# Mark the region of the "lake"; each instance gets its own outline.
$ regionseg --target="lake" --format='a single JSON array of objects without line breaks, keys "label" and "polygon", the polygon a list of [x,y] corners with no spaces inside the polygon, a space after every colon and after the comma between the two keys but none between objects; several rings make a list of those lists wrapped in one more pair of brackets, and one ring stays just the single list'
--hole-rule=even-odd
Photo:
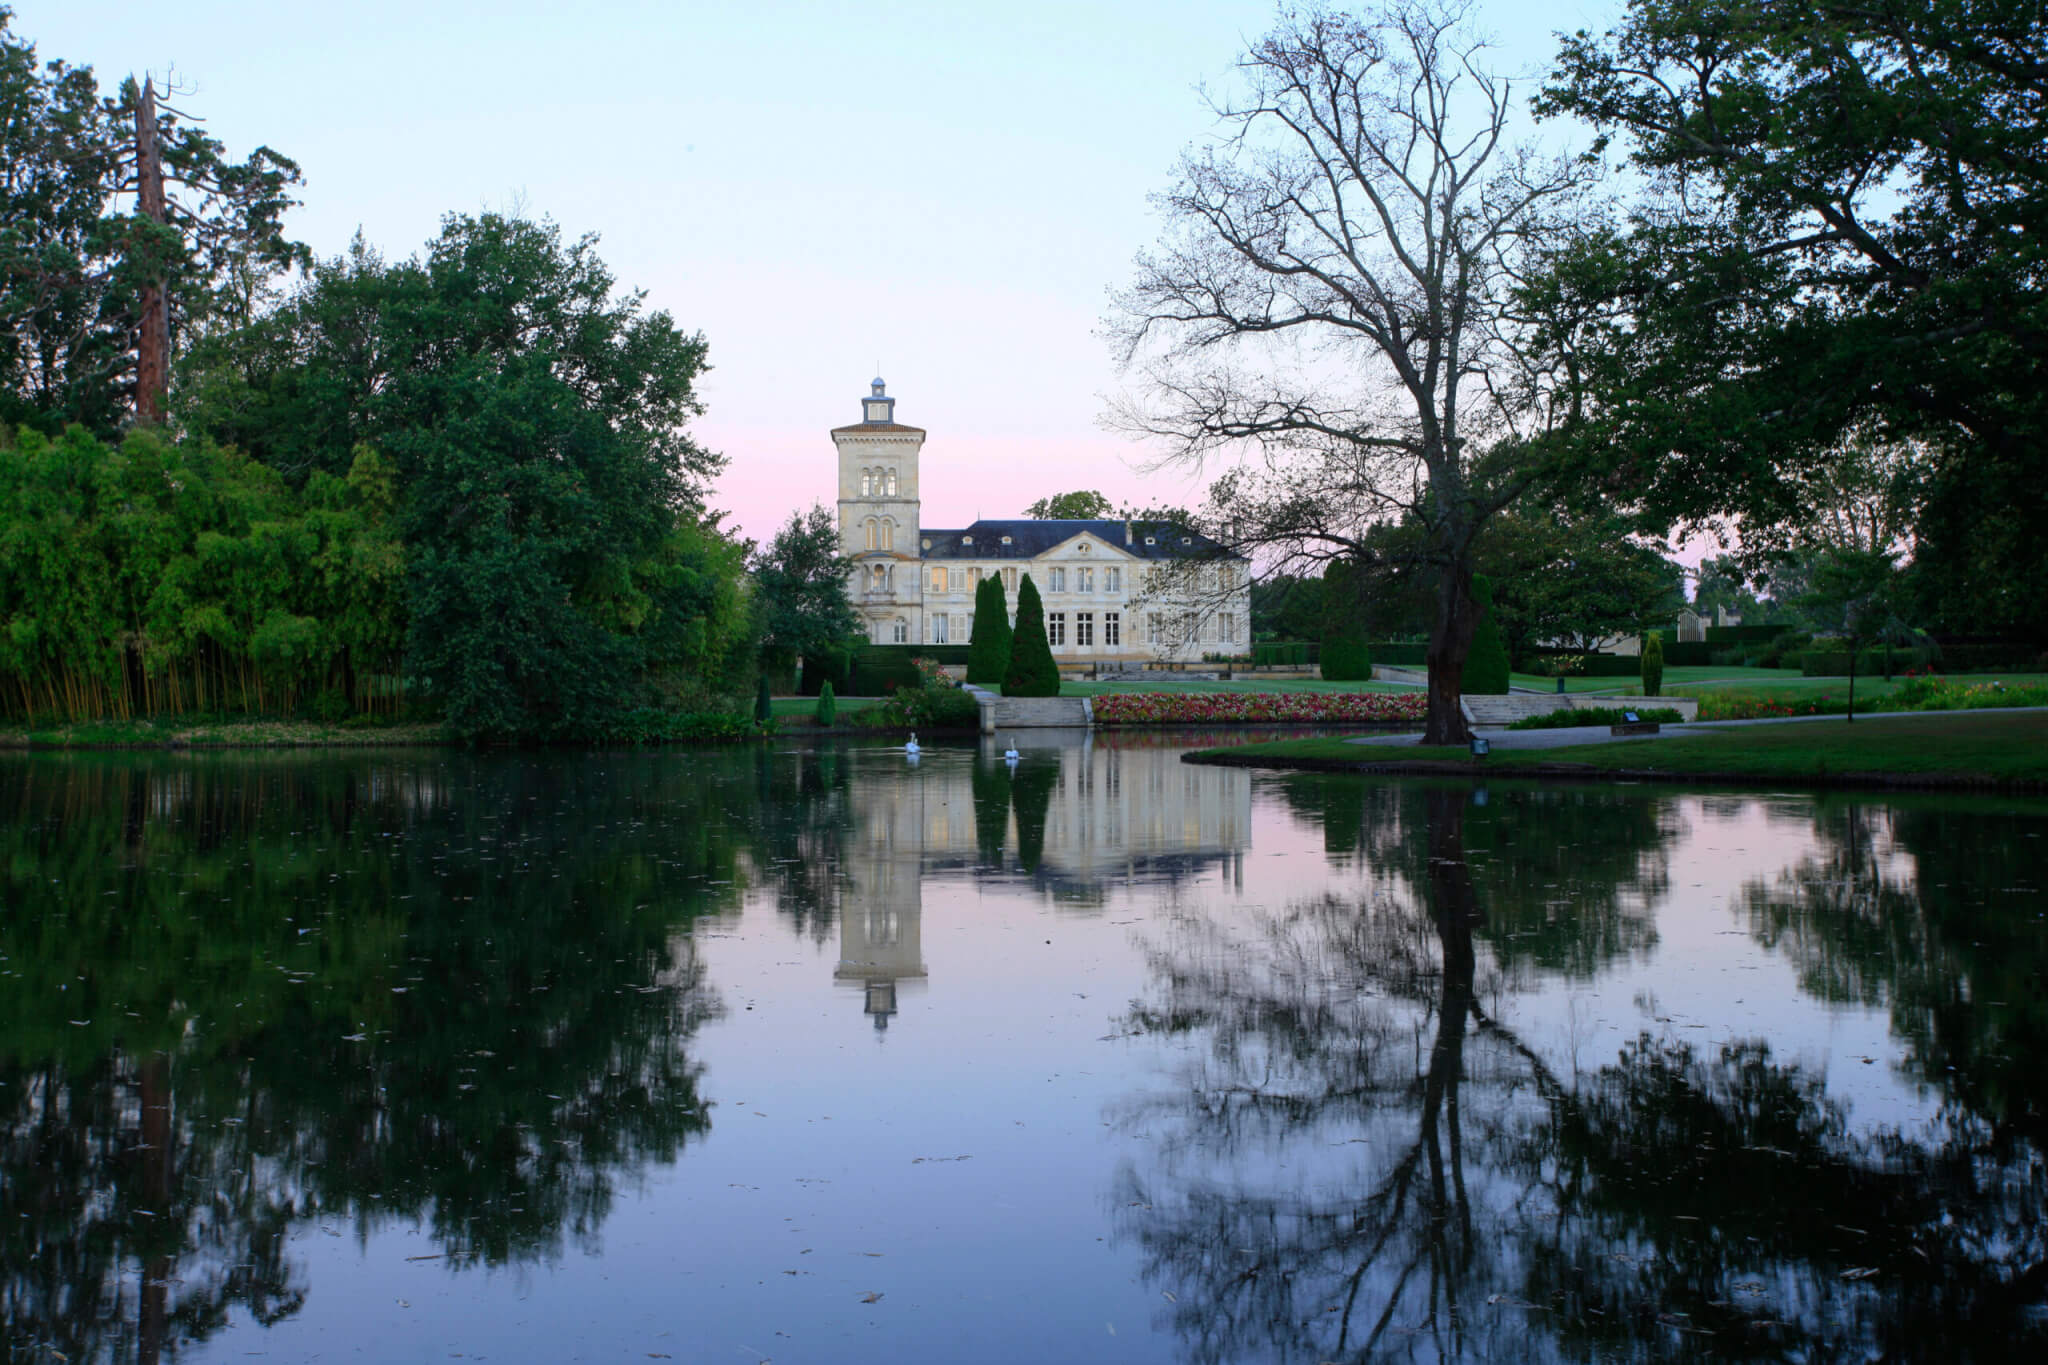
[{"label": "lake", "polygon": [[992,749],[793,742],[724,750],[562,755],[415,751],[17,754],[0,757],[0,1360],[45,1362],[278,1359],[799,1362],[2042,1359],[2048,1334],[2048,802],[2033,799],[1397,781],[1182,765],[1183,737],[1043,732],[1011,767]]}]

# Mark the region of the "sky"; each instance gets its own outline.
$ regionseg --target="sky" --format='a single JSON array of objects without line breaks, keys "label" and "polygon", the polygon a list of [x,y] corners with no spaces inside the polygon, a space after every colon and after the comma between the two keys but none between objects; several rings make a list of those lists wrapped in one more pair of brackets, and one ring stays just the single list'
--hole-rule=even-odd
[{"label": "sky", "polygon": [[[1107,402],[1128,383],[1100,331],[1110,296],[1161,229],[1149,197],[1169,186],[1178,153],[1214,132],[1197,87],[1228,84],[1234,58],[1272,24],[1271,5],[1223,0],[1034,5],[751,3],[364,1],[346,6],[199,0],[149,7],[132,0],[2,0],[41,56],[95,67],[104,89],[143,69],[179,81],[178,107],[202,118],[235,159],[264,143],[299,162],[306,177],[288,226],[321,257],[340,254],[356,231],[393,259],[415,253],[447,214],[511,209],[556,221],[570,238],[593,232],[616,279],[710,343],[696,438],[730,460],[712,500],[743,533],[763,541],[796,509],[837,497],[830,428],[855,421],[870,378],[886,377],[900,421],[924,427],[923,523],[939,527],[1010,515],[1049,493],[1095,487],[1119,503],[1197,503],[1201,487],[1182,472],[1150,468],[1161,452],[1102,429]],[[1556,31],[1608,27],[1621,6],[1612,0],[1563,0],[1545,7],[1476,0],[1477,21],[1496,36],[1502,70],[1538,71],[1552,56]]]}]

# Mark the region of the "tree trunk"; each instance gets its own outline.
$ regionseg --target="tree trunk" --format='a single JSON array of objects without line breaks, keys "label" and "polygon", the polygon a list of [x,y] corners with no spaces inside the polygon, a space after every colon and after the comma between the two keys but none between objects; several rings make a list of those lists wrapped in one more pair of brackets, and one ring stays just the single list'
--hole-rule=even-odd
[{"label": "tree trunk", "polygon": [[1471,573],[1468,565],[1447,570],[1440,594],[1439,615],[1426,652],[1428,675],[1428,707],[1423,744],[1428,745],[1465,745],[1472,734],[1464,718],[1461,703],[1464,668],[1476,625],[1476,613],[1471,591]]},{"label": "tree trunk", "polygon": [[[138,328],[135,412],[137,424],[157,424],[163,420],[168,377],[168,311],[164,279],[157,275],[142,290]],[[143,215],[160,224],[166,221],[167,213],[155,107],[153,77],[141,82],[135,117],[138,208]]]}]

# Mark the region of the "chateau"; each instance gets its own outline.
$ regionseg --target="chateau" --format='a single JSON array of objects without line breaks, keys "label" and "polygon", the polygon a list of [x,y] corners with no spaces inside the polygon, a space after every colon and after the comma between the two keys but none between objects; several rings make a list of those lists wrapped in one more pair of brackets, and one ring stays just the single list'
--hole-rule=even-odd
[{"label": "chateau", "polygon": [[1193,662],[1208,654],[1234,654],[1250,650],[1250,565],[1204,537],[1164,523],[1117,520],[979,520],[962,529],[924,528],[920,520],[920,459],[926,431],[898,423],[883,380],[877,377],[862,404],[863,421],[831,430],[838,457],[838,510],[843,552],[856,562],[849,593],[875,644],[968,644],[976,589],[986,576],[1000,579],[1013,620],[1020,578],[1028,573],[1042,597],[1049,644],[1062,668],[1157,662]]}]

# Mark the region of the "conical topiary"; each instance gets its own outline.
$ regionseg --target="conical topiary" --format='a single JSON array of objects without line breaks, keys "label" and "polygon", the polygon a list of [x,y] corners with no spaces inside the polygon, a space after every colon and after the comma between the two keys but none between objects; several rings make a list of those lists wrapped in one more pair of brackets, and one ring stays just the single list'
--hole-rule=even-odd
[{"label": "conical topiary", "polygon": [[1643,642],[1640,659],[1640,672],[1643,695],[1650,697],[1660,696],[1664,667],[1663,649],[1660,635],[1651,631]]},{"label": "conical topiary", "polygon": [[1009,664],[1003,679],[1002,694],[1013,697],[1047,697],[1060,695],[1060,679],[1045,631],[1041,598],[1029,575],[1025,574],[1021,579]]},{"label": "conical topiary", "polygon": [[773,713],[770,683],[768,678],[764,673],[758,680],[757,693],[754,712],[755,722],[765,725],[772,717]]},{"label": "conical topiary", "polygon": [[832,683],[828,680],[821,685],[814,713],[816,723],[821,727],[831,727],[836,721],[836,696]]},{"label": "conical topiary", "polygon": [[1012,633],[1000,579],[992,574],[982,580],[977,589],[975,611],[971,632],[965,682],[994,688],[1003,684],[1012,650]]},{"label": "conical topiary", "polygon": [[1493,614],[1490,582],[1485,576],[1475,575],[1472,580],[1472,595],[1477,619],[1465,665],[1461,691],[1473,695],[1506,695],[1510,690],[1510,659],[1505,643]]}]

